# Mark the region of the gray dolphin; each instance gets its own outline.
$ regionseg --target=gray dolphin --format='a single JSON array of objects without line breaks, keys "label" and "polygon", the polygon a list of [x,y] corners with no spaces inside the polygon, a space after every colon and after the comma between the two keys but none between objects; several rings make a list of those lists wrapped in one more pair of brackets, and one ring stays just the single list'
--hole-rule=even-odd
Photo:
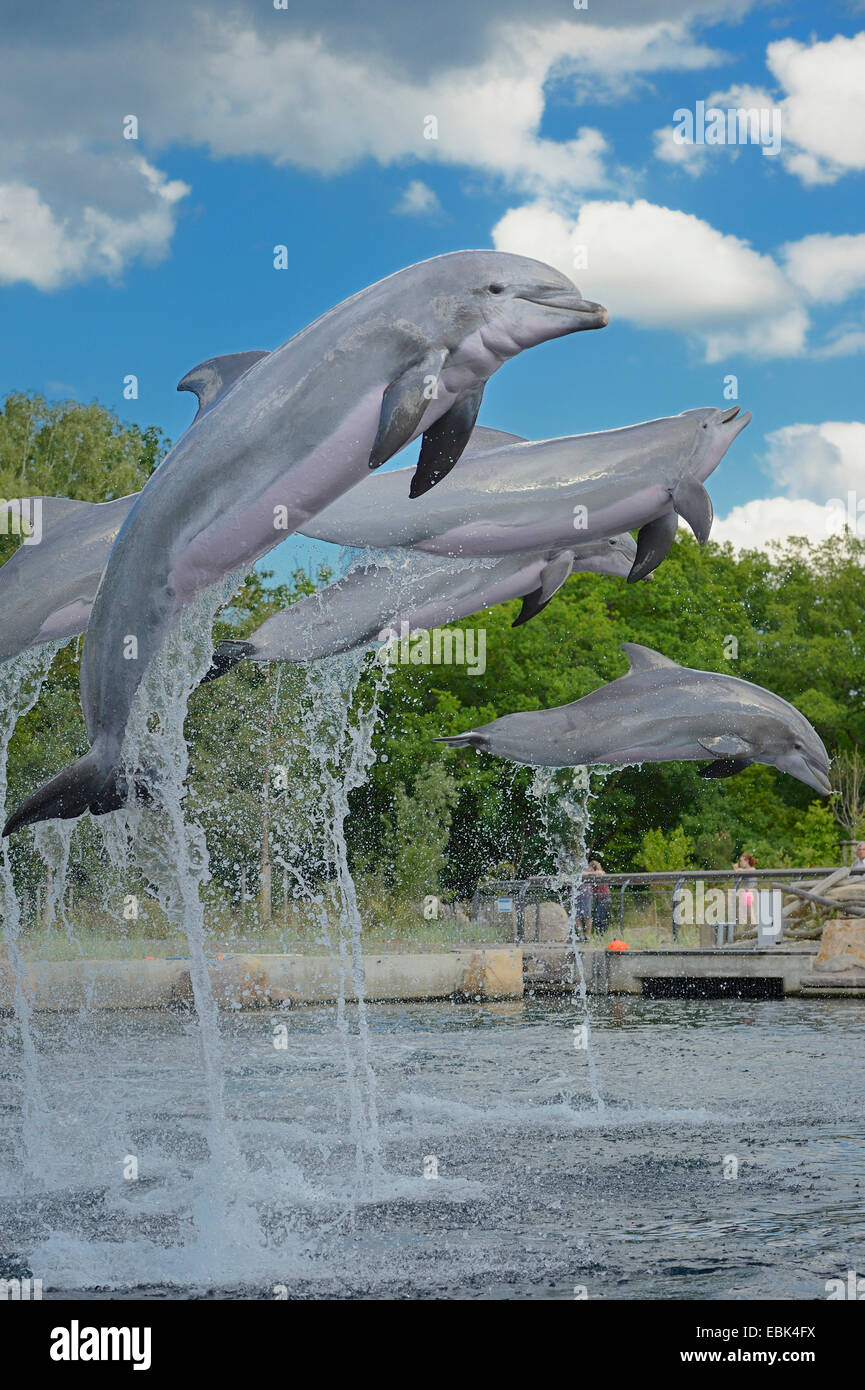
[{"label": "gray dolphin", "polygon": [[361,490],[328,506],[301,529],[305,535],[346,545],[384,547],[407,546],[438,555],[488,557],[520,552],[542,552],[639,528],[638,551],[630,580],[641,579],[659,564],[673,543],[679,514],[688,522],[701,544],[709,537],[713,507],[703,484],[751,418],[750,411],[738,418],[739,407],[708,407],[613,430],[532,442],[496,431],[474,431],[480,438],[457,472],[440,484],[436,492],[409,509],[402,504],[406,470],[393,470],[376,479],[376,487]]},{"label": "gray dolphin", "polygon": [[517,626],[545,607],[570,574],[583,571],[627,577],[636,555],[636,542],[627,535],[582,544],[548,555],[507,557],[497,561],[447,560],[406,551],[357,567],[341,579],[270,617],[247,640],[221,642],[214,656],[214,663],[205,680],[219,677],[243,660],[300,663],[324,658],[386,639],[385,631],[396,628],[405,635],[442,626],[521,596],[523,609],[512,625]]},{"label": "gray dolphin", "polygon": [[113,541],[138,495],[133,494],[104,503],[91,503],[62,498],[41,497],[8,504],[6,509],[30,516],[37,503],[41,514],[41,539],[34,545],[21,545],[0,568],[0,663],[6,662],[28,648],[77,635],[86,629],[95,594]]},{"label": "gray dolphin", "polygon": [[621,644],[631,664],[628,674],[569,704],[554,709],[510,714],[466,733],[437,740],[453,747],[471,746],[518,763],[540,766],[619,765],[713,758],[699,773],[706,777],[730,777],[754,762],[766,763],[792,775],[824,796],[831,794],[828,753],[816,732],[800,711],[774,693],[736,677],[686,668],[646,647],[631,643]]},{"label": "gray dolphin", "polygon": [[539,262],[496,251],[450,253],[402,270],[341,303],[271,353],[260,351],[210,360],[186,375],[178,386],[199,396],[199,414],[141,490],[113,545],[91,613],[81,672],[82,703],[91,750],[24,801],[2,832],[49,818],[77,816],[98,800],[117,763],[135,692],[181,610],[197,593],[231,572],[247,569],[268,550],[419,435],[424,436],[411,490],[417,497],[442,479],[460,457],[474,425],[486,381],[505,360],[538,343],[607,324],[606,309],[583,299],[567,276]]}]

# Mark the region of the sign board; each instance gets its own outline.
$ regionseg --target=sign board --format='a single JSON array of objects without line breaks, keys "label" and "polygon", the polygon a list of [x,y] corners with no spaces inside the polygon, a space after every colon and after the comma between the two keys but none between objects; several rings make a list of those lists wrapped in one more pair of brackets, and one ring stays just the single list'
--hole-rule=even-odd
[{"label": "sign board", "polygon": [[502,897],[497,899],[497,908],[499,912],[504,913],[512,912],[513,902],[511,898]]}]

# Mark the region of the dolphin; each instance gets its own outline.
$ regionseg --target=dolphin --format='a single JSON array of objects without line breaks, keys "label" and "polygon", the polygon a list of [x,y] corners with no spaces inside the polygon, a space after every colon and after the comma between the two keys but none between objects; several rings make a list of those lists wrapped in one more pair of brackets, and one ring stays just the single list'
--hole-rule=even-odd
[{"label": "dolphin", "polygon": [[498,557],[517,552],[542,552],[639,528],[637,556],[630,577],[632,582],[645,577],[667,554],[675,538],[678,514],[688,522],[701,544],[708,538],[713,516],[712,504],[703,484],[751,418],[750,411],[739,417],[739,407],[704,407],[618,429],[533,442],[496,431],[475,430],[476,444],[457,472],[440,483],[436,493],[411,508],[400,505],[405,486],[405,469],[395,469],[376,479],[376,488],[365,488],[326,507],[301,529],[306,536],[345,545],[382,547],[405,546],[444,556]]},{"label": "dolphin", "polygon": [[[104,503],[91,503],[68,498],[40,497],[6,503],[6,509],[16,516],[30,516],[37,505],[41,509],[42,537],[38,545],[22,545],[0,569],[0,609],[5,615],[0,635],[0,665],[27,648],[85,632],[103,569],[115,537],[139,493]],[[627,535],[611,538],[612,551],[601,542],[586,542],[577,533],[564,535],[569,544],[563,553],[577,552],[581,558],[577,569],[620,575],[623,551],[633,549],[632,565],[638,551]],[[460,463],[465,470],[472,456],[511,443],[527,442],[520,436],[485,427],[474,428]],[[526,596],[524,622],[550,600],[549,580],[561,567],[561,563],[548,570],[538,587],[549,596],[529,614],[528,591],[515,588],[503,599],[495,596],[458,615],[462,617],[511,598]],[[376,488],[375,497],[403,509],[404,496],[394,496],[393,474],[377,473],[362,484],[366,490]],[[598,567],[589,562],[593,544],[602,563]],[[456,614],[437,618],[433,625],[456,620]],[[384,584],[390,571],[384,566],[377,571]],[[612,570],[603,563],[611,554],[616,558]],[[382,594],[382,608],[387,607],[389,599],[386,589]],[[250,659],[287,660],[278,656],[254,657]],[[296,633],[296,617],[292,615],[290,632]],[[304,614],[311,619],[314,611],[305,605]],[[547,552],[548,563],[559,552]],[[466,583],[473,592],[473,582],[466,576]],[[428,596],[436,597],[432,585]]]},{"label": "dolphin", "polygon": [[303,663],[387,640],[394,628],[406,635],[451,623],[514,598],[523,598],[522,610],[512,624],[516,627],[542,610],[572,573],[584,571],[627,577],[636,555],[636,543],[629,534],[618,537],[573,545],[571,549],[538,556],[513,556],[494,561],[465,560],[454,561],[402,551],[357,567],[336,582],[271,616],[247,640],[220,642],[205,681],[220,677],[241,661]]},{"label": "dolphin", "polygon": [[35,515],[37,507],[41,520],[41,538],[36,545],[21,545],[0,568],[0,610],[4,615],[0,628],[0,665],[26,649],[77,635],[86,629],[91,609],[110,548],[138,494],[133,494],[107,502],[93,503],[54,497],[30,498],[6,504],[5,510],[21,516]]},{"label": "dolphin", "polygon": [[400,271],[343,301],[272,352],[260,350],[209,360],[185,375],[178,388],[196,393],[200,407],[192,424],[147,481],[116,537],[92,609],[81,669],[81,692],[90,751],[25,800],[7,822],[3,835],[23,825],[55,817],[75,818],[97,800],[117,765],[135,693],[186,603],[225,575],[244,569],[419,435],[423,439],[410,493],[418,497],[445,477],[461,455],[475,422],[486,382],[504,361],[539,343],[608,323],[607,310],[583,298],[567,276],[540,262],[496,251],[449,252]]},{"label": "dolphin", "polygon": [[712,758],[699,775],[712,778],[733,776],[753,762],[763,762],[789,774],[826,797],[831,791],[828,754],[816,731],[798,710],[774,693],[740,678],[687,668],[643,645],[622,643],[631,667],[626,675],[569,704],[554,709],[510,714],[469,732],[436,740],[454,747],[472,747],[518,763],[537,766],[620,765]]}]

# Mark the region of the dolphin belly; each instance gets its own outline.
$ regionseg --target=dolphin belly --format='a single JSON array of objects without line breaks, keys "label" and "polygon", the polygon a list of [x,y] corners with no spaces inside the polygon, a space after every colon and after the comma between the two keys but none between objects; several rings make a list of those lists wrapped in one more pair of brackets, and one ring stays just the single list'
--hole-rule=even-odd
[{"label": "dolphin belly", "polygon": [[180,543],[168,579],[176,594],[175,607],[180,607],[202,589],[232,570],[247,568],[298,529],[331,500],[364,480],[358,465],[368,456],[376,431],[384,386],[377,384],[329,435],[257,497],[219,515],[187,543]]}]

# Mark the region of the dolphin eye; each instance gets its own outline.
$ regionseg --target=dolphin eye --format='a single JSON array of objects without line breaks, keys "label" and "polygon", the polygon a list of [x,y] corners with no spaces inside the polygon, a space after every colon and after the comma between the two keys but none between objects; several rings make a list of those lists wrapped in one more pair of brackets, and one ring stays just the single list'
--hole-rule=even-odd
[{"label": "dolphin eye", "polygon": [[504,292],[504,285],[495,283],[491,284],[487,287],[489,292],[493,294],[500,294]]},{"label": "dolphin eye", "polygon": [[707,429],[707,422],[703,422],[702,427],[704,430]]}]

